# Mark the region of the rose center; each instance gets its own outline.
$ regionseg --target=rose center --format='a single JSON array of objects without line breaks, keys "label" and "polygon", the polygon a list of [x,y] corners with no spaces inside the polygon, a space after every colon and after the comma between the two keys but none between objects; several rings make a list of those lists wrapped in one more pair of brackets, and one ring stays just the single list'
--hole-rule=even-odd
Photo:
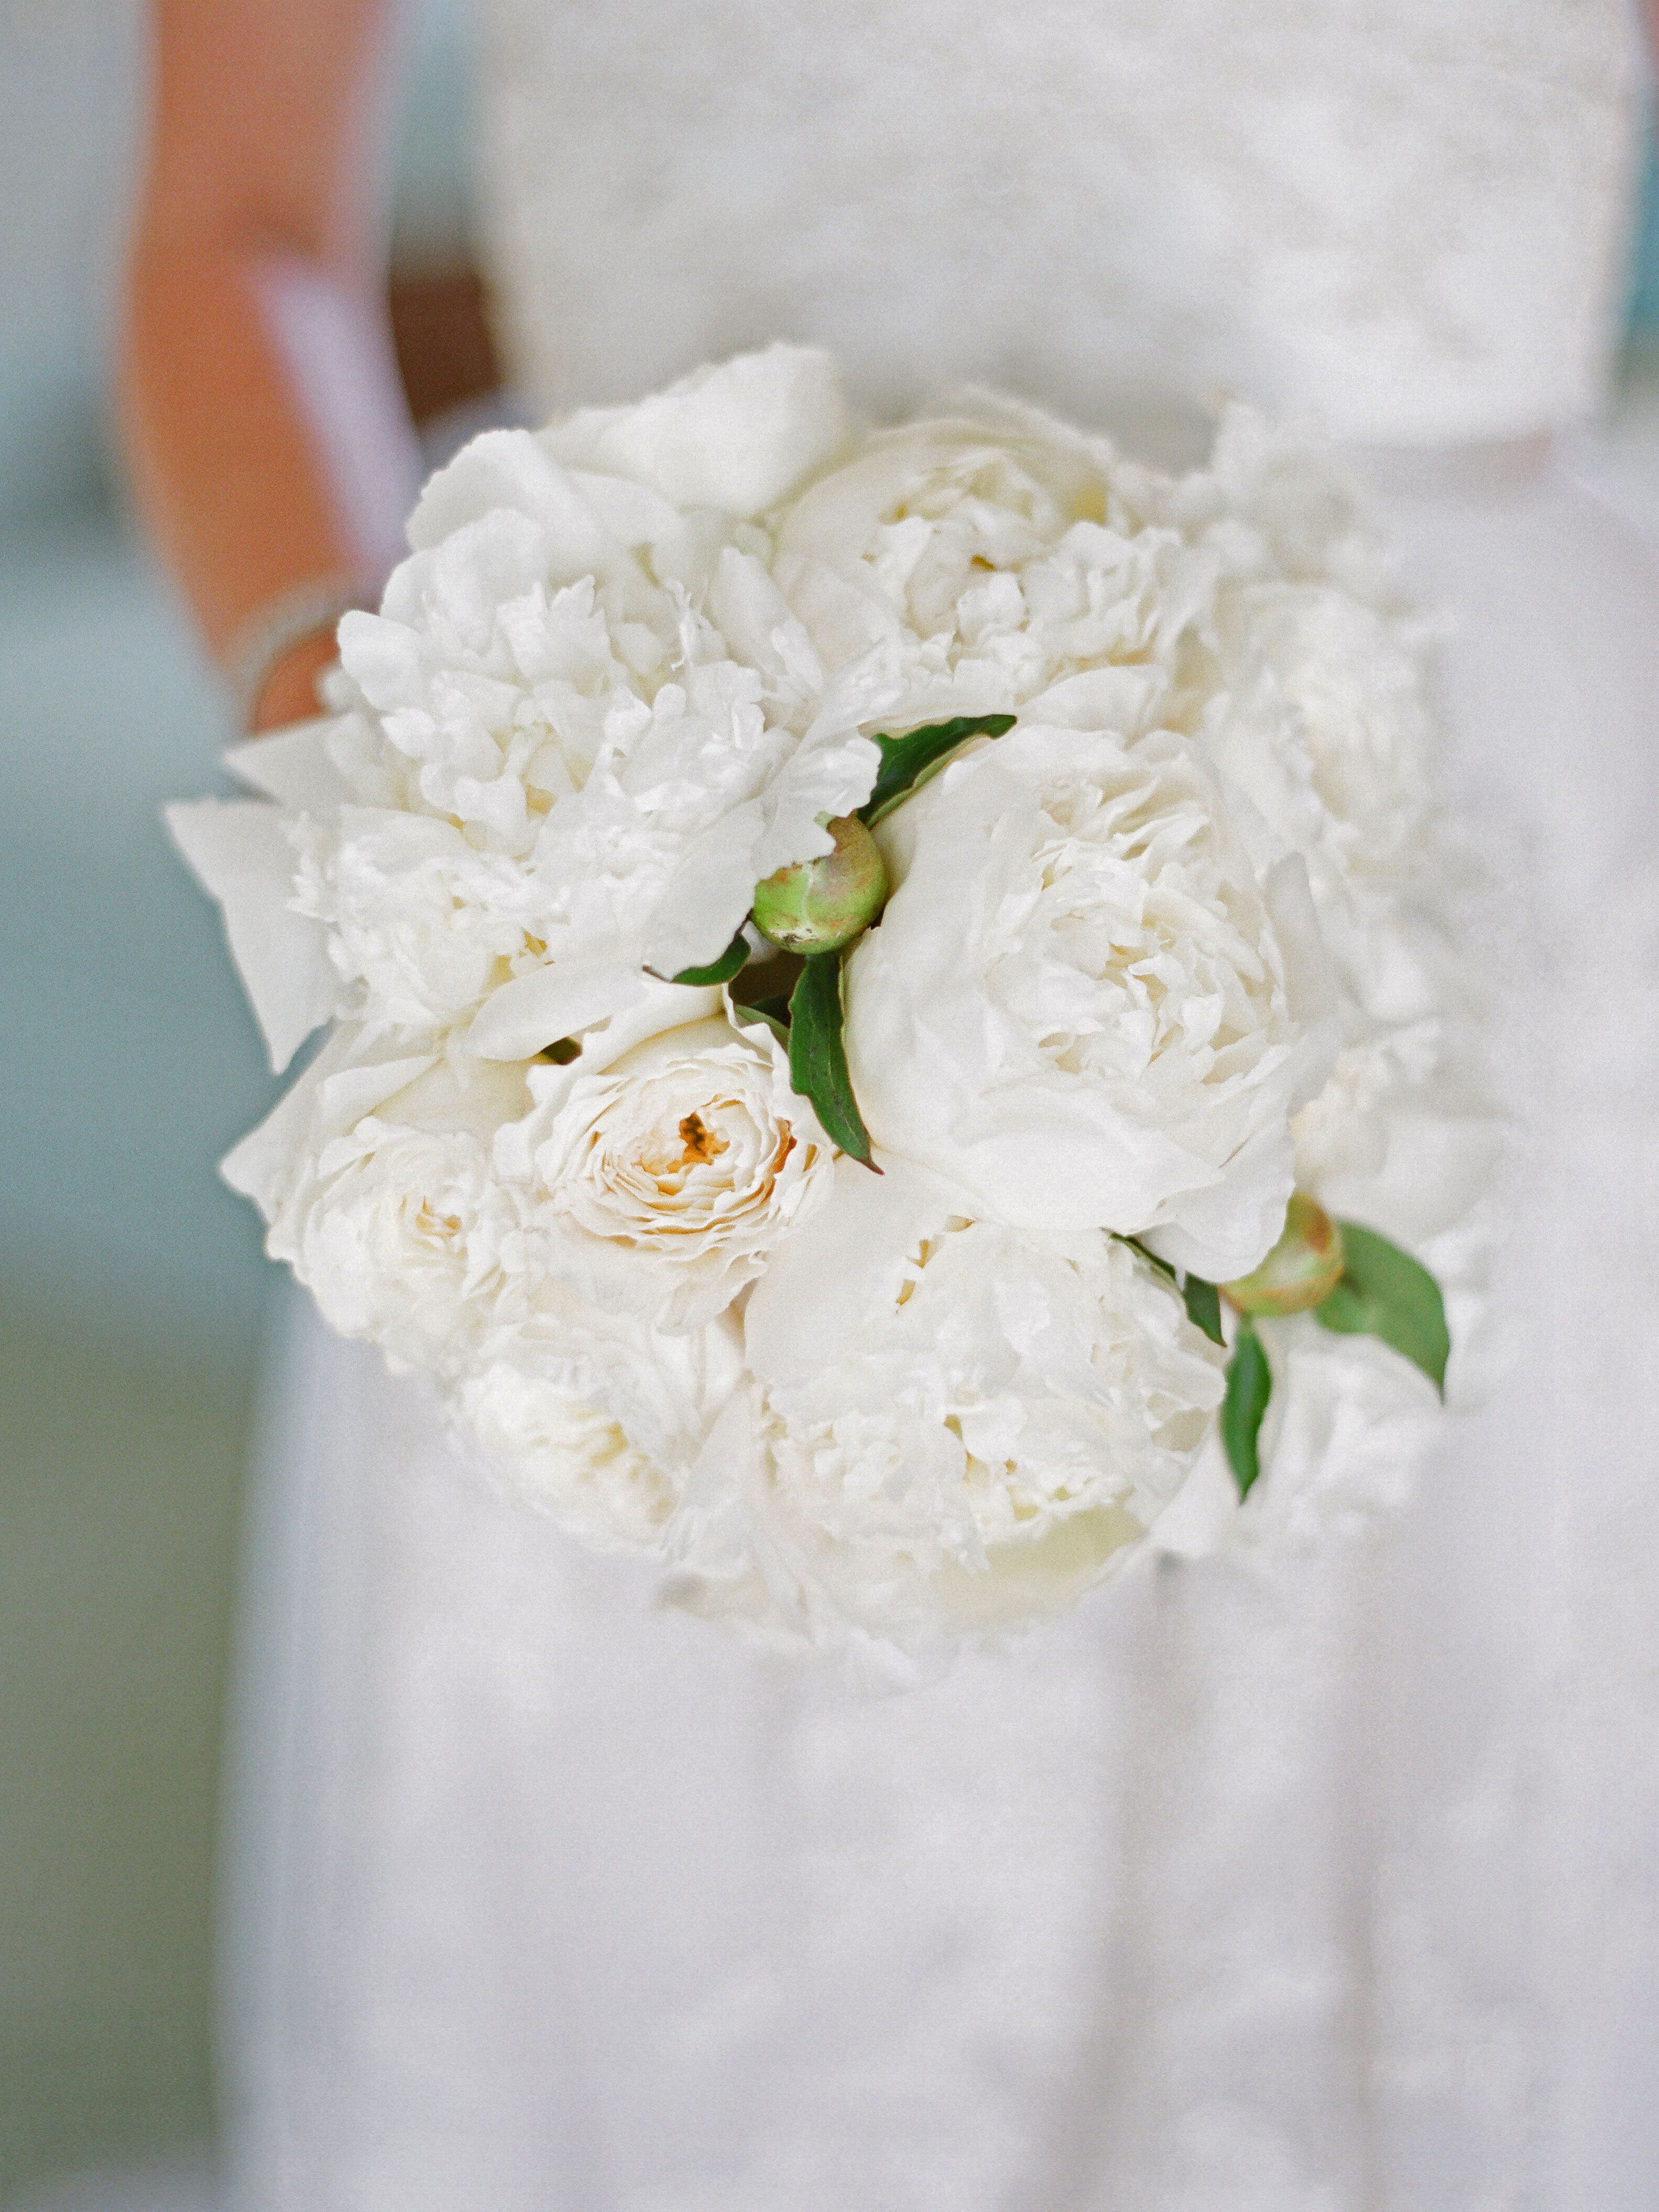
[{"label": "rose center", "polygon": [[727,1149],[727,1142],[717,1131],[710,1130],[695,1110],[680,1121],[678,1133],[684,1146],[685,1163],[708,1164]]}]

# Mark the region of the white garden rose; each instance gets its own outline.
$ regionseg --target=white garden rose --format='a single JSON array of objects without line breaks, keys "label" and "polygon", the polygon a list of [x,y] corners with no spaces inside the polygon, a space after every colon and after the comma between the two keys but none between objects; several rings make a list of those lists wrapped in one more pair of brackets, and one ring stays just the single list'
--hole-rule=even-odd
[{"label": "white garden rose", "polygon": [[487,1146],[470,1132],[434,1133],[372,1115],[323,1147],[309,1173],[276,1215],[268,1245],[272,1256],[289,1261],[332,1326],[347,1336],[372,1336],[396,1362],[448,1370],[463,1360],[483,1317],[498,1277],[477,1232],[483,1219],[509,1202],[492,1181]]},{"label": "white garden rose", "polygon": [[496,1170],[568,1245],[570,1260],[605,1294],[669,1331],[699,1328],[720,1313],[761,1272],[779,1244],[827,1194],[833,1153],[806,1102],[791,1091],[787,1056],[763,1024],[741,1031],[720,1015],[654,1036],[592,1075],[575,1064],[561,1084],[544,1079],[552,1100],[496,1137]]},{"label": "white garden rose", "polygon": [[878,1179],[842,1158],[830,1201],[780,1254],[750,1296],[744,1329],[748,1359],[760,1388],[715,1445],[739,1461],[736,1515],[702,1504],[695,1474],[682,1512],[687,1602],[755,1609],[755,1575],[791,1625],[831,1642],[852,1629],[903,1645],[1054,1609],[1119,1561],[1168,1503],[1192,1464],[1221,1392],[1220,1353],[1192,1326],[1170,1282],[1123,1243],[1096,1231],[1038,1238],[957,1214],[953,1195],[902,1166]]},{"label": "white garden rose", "polygon": [[[1164,1256],[1212,1280],[1231,1279],[1255,1267],[1277,1237],[1293,1180],[1290,1116],[1324,1084],[1335,1049],[1323,952],[1298,859],[1256,860],[1200,747],[1167,731],[1135,738],[1043,720],[1041,704],[1012,733],[969,752],[898,810],[881,833],[896,890],[881,924],[862,940],[846,967],[846,1051],[855,1092],[876,1147],[943,1175],[962,1192],[964,1211],[1022,1228],[1155,1232]],[[1052,710],[1100,712],[1111,696],[1091,678],[1051,698]]]}]

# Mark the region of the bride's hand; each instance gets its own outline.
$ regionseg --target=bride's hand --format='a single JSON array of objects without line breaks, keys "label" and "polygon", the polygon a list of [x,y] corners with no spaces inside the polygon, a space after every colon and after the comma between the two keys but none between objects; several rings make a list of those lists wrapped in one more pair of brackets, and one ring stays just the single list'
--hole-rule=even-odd
[{"label": "bride's hand", "polygon": [[249,703],[249,729],[256,734],[313,716],[320,710],[316,682],[337,656],[331,632],[321,631],[290,647],[275,665],[256,698]]}]

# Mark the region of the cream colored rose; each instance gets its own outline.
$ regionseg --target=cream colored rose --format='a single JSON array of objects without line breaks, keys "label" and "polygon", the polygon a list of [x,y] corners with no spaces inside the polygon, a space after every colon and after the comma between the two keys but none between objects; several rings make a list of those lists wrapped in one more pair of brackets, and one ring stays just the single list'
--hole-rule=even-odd
[{"label": "cream colored rose", "polygon": [[466,1358],[478,1323],[486,1314],[494,1273],[487,1255],[495,1238],[478,1236],[483,1221],[508,1202],[489,1175],[488,1149],[477,1136],[461,1130],[439,1133],[370,1115],[327,1145],[276,1215],[269,1242],[272,1256],[289,1261],[331,1323],[343,1334],[373,1338],[394,1361],[439,1370],[453,1369]]},{"label": "cream colored rose", "polygon": [[551,1103],[497,1139],[497,1170],[525,1188],[537,1212],[571,1240],[575,1263],[592,1270],[598,1286],[671,1330],[694,1329],[720,1312],[763,1268],[774,1248],[826,1189],[832,1153],[807,1104],[790,1091],[786,1056],[765,1027],[740,1031],[718,1016],[654,1037],[592,1077],[576,1073]]}]

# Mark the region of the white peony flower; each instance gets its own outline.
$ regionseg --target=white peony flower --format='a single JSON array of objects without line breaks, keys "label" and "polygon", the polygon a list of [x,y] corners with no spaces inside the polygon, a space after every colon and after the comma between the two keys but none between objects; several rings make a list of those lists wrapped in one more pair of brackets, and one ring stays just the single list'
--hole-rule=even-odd
[{"label": "white peony flower", "polygon": [[688,1602],[754,1609],[757,1577],[785,1626],[831,1639],[852,1628],[906,1645],[1054,1608],[1097,1578],[1137,1542],[1185,1477],[1221,1392],[1220,1354],[1191,1324],[1169,1281],[1121,1242],[1095,1231],[1040,1238],[958,1216],[953,1194],[902,1167],[879,1179],[843,1159],[830,1202],[776,1259],[751,1295],[746,1319],[746,1352],[760,1388],[748,1403],[746,1432],[730,1417],[707,1450],[737,1457],[714,1502],[703,1498],[694,1473],[679,1520]]},{"label": "white peony flower", "polygon": [[520,1070],[473,1066],[461,1074],[428,1052],[399,1054],[368,1026],[342,1026],[268,1118],[222,1164],[227,1181],[257,1202],[269,1225],[268,1252],[289,1264],[341,1334],[373,1339],[398,1363],[453,1375],[471,1358],[502,1283],[495,1261],[517,1195],[499,1187],[489,1166],[489,1143],[500,1124],[522,1115],[532,1103]]},{"label": "white peony flower", "polygon": [[1415,631],[1334,586],[1274,582],[1224,589],[1218,595],[1216,655],[1223,699],[1206,732],[1224,767],[1287,842],[1324,862],[1335,876],[1391,890],[1413,866],[1430,800],[1430,720],[1424,689],[1420,639]]},{"label": "white peony flower", "polygon": [[623,1306],[645,1313],[666,1330],[697,1329],[725,1309],[828,1191],[833,1154],[807,1103],[790,1091],[787,1056],[764,1024],[741,1030],[718,1016],[653,1036],[596,1073],[583,1073],[580,1061],[563,1075],[539,1078],[547,1101],[524,1121],[502,1128],[495,1143],[498,1172],[571,1248],[571,1261]]},{"label": "white peony flower", "polygon": [[517,1490],[572,1533],[605,1548],[641,1547],[655,1541],[673,1509],[677,1496],[672,1480],[649,1456],[631,1443],[618,1420],[581,1402],[573,1392],[541,1376],[526,1373],[504,1358],[465,1377],[453,1395],[453,1410],[461,1428],[494,1468],[509,1475]]},{"label": "white peony flower", "polygon": [[[380,613],[348,615],[339,631],[346,699],[365,716],[388,802],[453,818],[491,849],[526,856],[550,805],[582,781],[603,741],[607,711],[665,670],[674,652],[678,621],[672,597],[624,565],[625,587],[601,584],[592,567],[564,575],[572,561],[546,520],[505,507],[485,514],[403,563],[389,579]],[[368,762],[349,754],[341,761],[368,799],[378,798]],[[595,544],[580,550],[599,558],[607,549]]]},{"label": "white peony flower", "polygon": [[1415,925],[1416,887],[1445,865],[1428,849],[1439,835],[1429,772],[1431,731],[1425,690],[1419,628],[1333,585],[1273,581],[1222,585],[1211,637],[1216,665],[1199,726],[1218,764],[1286,846],[1304,857],[1342,994],[1348,1026],[1414,1018],[1435,1002]]},{"label": "white peony flower", "polygon": [[[668,975],[719,957],[743,919],[757,879],[830,847],[824,820],[854,810],[869,793],[878,755],[860,728],[897,695],[880,655],[827,679],[815,650],[766,572],[764,533],[704,507],[689,513],[646,482],[559,459],[561,449],[647,466],[621,421],[548,433],[492,432],[476,441],[429,483],[410,527],[415,551],[389,580],[380,615],[352,614],[342,624],[334,762],[367,805],[441,817],[520,878],[515,889],[476,872],[457,886],[492,942],[505,908],[522,911],[543,966],[589,977],[605,973],[602,1012],[625,1003],[641,966]],[[742,406],[754,404],[756,440],[776,441],[792,377],[732,364],[716,396],[731,438],[742,447]],[[546,987],[514,993],[474,1047],[491,1056],[520,1057],[563,1033],[540,1026]],[[446,946],[432,937],[434,973],[398,979],[434,1006],[453,995]],[[821,455],[827,427],[798,436],[799,466]],[[763,470],[769,492],[788,489],[781,446]],[[699,488],[664,464],[681,497]]]},{"label": "white peony flower", "polygon": [[1234,403],[1224,409],[1207,465],[1176,478],[1142,466],[1124,465],[1115,482],[1126,505],[1150,524],[1172,527],[1222,556],[1231,573],[1300,582],[1329,582],[1373,603],[1392,594],[1392,562],[1366,515],[1358,483],[1323,433],[1306,422],[1277,423],[1247,404]]},{"label": "white peony flower", "polygon": [[[1255,1267],[1278,1236],[1292,1182],[1290,1116],[1323,1085],[1334,1051],[1323,956],[1300,861],[1285,856],[1259,865],[1199,747],[1166,731],[1129,742],[1109,730],[1044,721],[1040,703],[1032,720],[961,759],[890,817],[882,833],[896,889],[881,924],[861,941],[846,968],[846,1046],[854,1090],[876,1146],[945,1176],[963,1192],[964,1210],[1024,1228],[1157,1231],[1164,1256],[1212,1279],[1230,1279]],[[1107,696],[1097,679],[1081,679],[1054,708],[1097,707]]]},{"label": "white peony flower", "polygon": [[1068,670],[1168,658],[1203,607],[1214,562],[1192,550],[1173,528],[1141,528],[1115,500],[1111,451],[1030,411],[985,401],[987,422],[951,419],[921,422],[874,436],[843,466],[817,482],[779,520],[775,574],[828,666],[841,666],[878,647],[891,658],[904,686],[898,714],[903,721],[1016,708]]},{"label": "white peony flower", "polygon": [[683,509],[714,509],[750,519],[775,507],[848,441],[853,427],[841,375],[833,357],[820,348],[777,343],[693,372],[662,392],[629,406],[581,409],[542,434],[545,447],[574,467],[604,471],[646,484]]},{"label": "white peony flower", "polygon": [[547,902],[533,883],[502,855],[476,850],[451,821],[389,810],[340,808],[326,829],[309,817],[295,825],[299,853],[294,909],[327,925],[330,962],[380,1021],[410,1030],[443,1026],[471,1011],[506,974],[538,964],[548,922]]},{"label": "white peony flower", "polygon": [[875,671],[826,689],[819,665],[757,562],[729,551],[717,570],[713,603],[730,605],[734,620],[772,625],[774,649],[769,668],[726,658],[723,638],[706,617],[686,614],[674,680],[617,706],[579,795],[551,811],[537,841],[531,866],[561,905],[560,951],[568,958],[605,945],[630,945],[634,960],[666,975],[718,957],[744,921],[757,881],[777,868],[830,849],[824,820],[851,811],[868,796],[879,757],[873,742],[858,733],[858,721],[883,695]]},{"label": "white peony flower", "polygon": [[[489,1319],[461,1376],[457,1417],[469,1424],[488,1413],[487,1451],[505,1473],[528,1480],[543,1504],[571,1526],[611,1539],[631,1528],[641,1543],[666,1535],[664,1507],[678,1500],[709,1435],[744,1376],[740,1329],[729,1312],[700,1329],[664,1334],[635,1313],[597,1296],[562,1239],[533,1228],[526,1236],[506,1235],[495,1248],[501,1285]],[[588,1432],[585,1456],[568,1468],[566,1482],[546,1452],[546,1432],[579,1406],[616,1429],[627,1450],[612,1455],[595,1432]],[[534,1389],[508,1385],[501,1374],[482,1391],[466,1391],[466,1380],[507,1370]]]}]

